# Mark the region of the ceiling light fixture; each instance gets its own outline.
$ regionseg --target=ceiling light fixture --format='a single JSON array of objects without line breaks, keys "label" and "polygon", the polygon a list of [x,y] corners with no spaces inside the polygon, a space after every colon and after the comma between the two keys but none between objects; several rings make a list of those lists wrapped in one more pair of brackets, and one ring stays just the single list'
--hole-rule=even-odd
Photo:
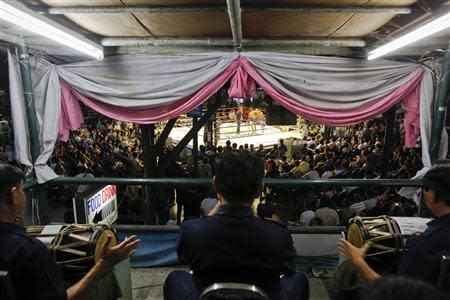
[{"label": "ceiling light fixture", "polygon": [[35,34],[48,38],[54,41],[76,50],[99,60],[103,59],[103,47],[96,45],[92,42],[84,40],[81,36],[77,37],[72,34],[68,33],[63,30],[40,19],[31,15],[23,10],[19,9],[14,6],[9,4],[4,1],[0,1],[0,19],[7,21]]},{"label": "ceiling light fixture", "polygon": [[378,58],[398,49],[413,43],[421,39],[429,36],[440,31],[450,28],[450,12],[442,16],[437,18],[402,36],[384,45],[369,52],[368,60],[372,60]]}]

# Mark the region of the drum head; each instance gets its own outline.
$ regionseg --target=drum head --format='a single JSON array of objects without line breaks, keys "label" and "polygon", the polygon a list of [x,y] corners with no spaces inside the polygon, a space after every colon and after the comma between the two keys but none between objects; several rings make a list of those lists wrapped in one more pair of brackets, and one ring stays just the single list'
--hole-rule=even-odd
[{"label": "drum head", "polygon": [[361,248],[364,244],[364,240],[361,228],[357,223],[353,223],[349,226],[348,231],[348,241],[355,246],[359,248]]},{"label": "drum head", "polygon": [[111,236],[112,240],[111,239],[110,247],[116,246],[117,244],[117,240],[115,235],[114,232],[109,229],[104,229],[106,230],[103,230],[98,238],[97,243],[95,249],[95,262],[97,262],[100,258],[101,249],[102,249],[107,240],[108,236]]}]

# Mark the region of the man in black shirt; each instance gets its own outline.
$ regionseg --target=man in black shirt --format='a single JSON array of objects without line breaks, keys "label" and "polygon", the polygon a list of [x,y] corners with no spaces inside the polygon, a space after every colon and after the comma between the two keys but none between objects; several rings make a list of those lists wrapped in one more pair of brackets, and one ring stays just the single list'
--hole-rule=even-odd
[{"label": "man in black shirt", "polygon": [[214,209],[216,214],[207,218],[186,221],[181,225],[179,241],[177,252],[181,263],[190,265],[193,272],[193,276],[183,271],[174,271],[167,278],[164,287],[164,299],[196,299],[208,285],[221,282],[236,282],[253,284],[264,290],[274,299],[309,299],[309,288],[307,280],[302,273],[295,273],[295,260],[296,254],[291,237],[286,227],[276,222],[262,220],[256,217],[251,208],[254,199],[260,195],[263,187],[264,165],[262,160],[256,156],[246,151],[229,151],[222,156],[217,166],[214,184],[219,203]]},{"label": "man in black shirt", "polygon": [[[437,281],[440,270],[440,262],[443,255],[450,255],[450,167],[437,167],[430,170],[423,178],[422,196],[426,204],[437,218],[428,223],[428,229],[424,232],[408,238],[406,244],[407,251],[402,257],[397,273],[404,276],[411,277],[435,284]],[[341,250],[343,254],[362,276],[367,281],[378,280],[381,276],[376,272],[365,262],[364,258],[365,254],[370,247],[370,243],[366,243],[362,248],[357,248],[343,239],[340,244]],[[445,288],[450,290],[450,286]]]},{"label": "man in black shirt", "polygon": [[83,299],[89,288],[103,276],[110,271],[115,264],[132,255],[139,244],[139,240],[134,236],[113,247],[110,247],[111,237],[105,244],[101,251],[101,257],[96,264],[78,283],[66,290],[64,285],[62,273],[54,261],[44,244],[38,240],[28,235],[24,229],[15,223],[15,219],[23,211],[25,204],[25,197],[23,189],[23,174],[17,169],[9,165],[0,164],[0,270],[9,272],[16,295],[19,300],[26,299],[40,300]]}]

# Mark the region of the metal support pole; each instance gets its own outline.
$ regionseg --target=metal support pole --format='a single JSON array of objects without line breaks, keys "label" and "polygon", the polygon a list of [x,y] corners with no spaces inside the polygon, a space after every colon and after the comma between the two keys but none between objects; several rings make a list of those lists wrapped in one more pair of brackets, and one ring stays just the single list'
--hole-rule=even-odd
[{"label": "metal support pole", "polygon": [[[33,88],[29,60],[28,49],[22,42],[17,45],[17,51],[18,55],[23,87],[25,104],[26,109],[30,143],[30,151],[32,163],[35,163],[40,154],[40,148],[38,123],[37,119],[36,108],[34,103]],[[37,201],[39,223],[44,225],[49,223],[48,213],[48,203],[46,191],[42,185],[38,185],[34,190]]]},{"label": "metal support pole", "polygon": [[[153,172],[153,155],[152,151],[153,149],[152,130],[154,133],[154,125],[149,125],[141,125],[141,135],[143,152],[144,170],[144,178],[152,178]],[[152,208],[152,199],[154,199],[153,187],[148,186],[144,186],[143,212],[144,218],[144,224],[156,224],[156,218],[154,210]]]},{"label": "metal support pole", "polygon": [[36,161],[40,153],[40,148],[37,117],[36,110],[34,102],[33,89],[30,67],[29,62],[28,48],[22,44],[18,44],[17,46],[20,68],[22,79],[27,118],[29,132],[30,144],[30,152],[33,164]]},{"label": "metal support pole", "polygon": [[163,149],[167,139],[169,137],[170,133],[174,126],[178,118],[176,117],[177,118],[170,119],[165,126],[158,139],[154,146],[155,152],[155,153],[159,154],[163,153]]},{"label": "metal support pole", "polygon": [[[157,153],[155,147],[156,142],[155,131],[155,124],[149,124],[149,136],[150,146],[149,150],[150,170],[150,177],[154,178],[157,177]],[[152,186],[150,192],[151,198],[155,200],[150,203],[150,208],[151,224],[158,224],[158,208],[160,204],[159,197],[159,186]]]},{"label": "metal support pole", "polygon": [[227,0],[227,5],[230,25],[232,33],[233,39],[233,45],[237,51],[241,51],[242,47],[242,37],[243,37],[242,33],[241,10],[240,0]]},{"label": "metal support pole", "polygon": [[450,67],[450,43],[448,47],[443,60],[441,78],[439,82],[439,92],[437,98],[437,103],[435,109],[432,127],[432,132],[431,136],[429,153],[432,162],[438,158],[441,141],[442,130],[443,130],[449,95]]},{"label": "metal support pole", "polygon": [[386,178],[388,171],[387,169],[389,160],[392,156],[393,148],[393,132],[395,124],[395,116],[396,110],[394,106],[392,108],[385,112],[383,115],[386,121],[385,133],[384,137],[383,154],[380,173],[380,178]]},{"label": "metal support pole", "polygon": [[[193,137],[193,146],[192,150],[193,158],[193,177],[197,178],[199,174],[198,173],[199,168],[198,166],[199,162],[198,151],[198,133],[196,133]],[[197,127],[198,118],[197,117],[193,117],[193,127]]]},{"label": "metal support pole", "polygon": [[[213,145],[213,125],[214,121],[216,118],[216,114],[214,113],[208,120],[207,124],[208,128],[207,144],[212,145]],[[212,104],[213,98],[210,98],[207,102],[207,107],[208,111],[210,109]]]},{"label": "metal support pole", "polygon": [[164,176],[167,168],[171,161],[175,160],[180,152],[185,148],[195,135],[198,135],[198,131],[206,124],[208,118],[209,118],[213,115],[223,102],[224,98],[217,97],[215,101],[207,111],[203,115],[198,121],[194,127],[193,125],[190,130],[178,143],[164,158],[164,159],[160,161],[159,167],[160,175]]}]

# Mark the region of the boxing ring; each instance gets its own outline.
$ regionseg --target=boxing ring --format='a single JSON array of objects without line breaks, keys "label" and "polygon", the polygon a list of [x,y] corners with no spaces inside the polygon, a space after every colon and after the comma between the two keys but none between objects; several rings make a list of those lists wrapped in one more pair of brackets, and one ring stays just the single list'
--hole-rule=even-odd
[{"label": "boxing ring", "polygon": [[[282,126],[256,125],[256,133],[253,134],[250,123],[242,122],[240,126],[240,133],[237,133],[237,125],[235,121],[230,121],[220,124],[220,137],[217,145],[225,146],[226,141],[230,140],[232,144],[235,143],[239,145],[243,145],[247,143],[248,145],[253,144],[257,148],[261,143],[266,147],[272,146],[274,144],[278,144],[279,139],[285,139],[294,138],[301,139],[302,137],[301,131],[294,129],[296,130],[281,131]],[[172,140],[173,144],[177,144],[189,131],[191,128],[188,126],[173,127],[171,134],[169,135]],[[203,127],[198,133],[199,144],[203,144],[204,131]],[[187,147],[192,149],[192,141],[190,141]]]}]

